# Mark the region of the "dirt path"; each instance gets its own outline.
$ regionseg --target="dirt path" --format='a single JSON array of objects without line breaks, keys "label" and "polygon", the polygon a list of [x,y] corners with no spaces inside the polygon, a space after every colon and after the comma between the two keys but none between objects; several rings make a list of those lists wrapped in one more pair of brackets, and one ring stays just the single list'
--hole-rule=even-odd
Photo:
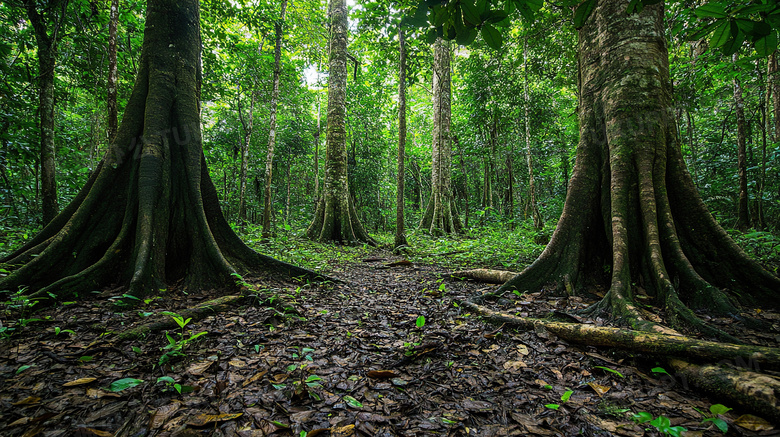
[{"label": "dirt path", "polygon": [[[208,297],[174,293],[130,309],[118,309],[102,300],[67,305],[35,314],[35,318],[51,317],[14,332],[10,339],[0,340],[0,427],[2,436],[179,436],[210,435],[225,436],[300,435],[434,436],[563,436],[660,435],[653,427],[633,424],[629,415],[642,411],[669,418],[672,426],[684,426],[696,436],[724,435],[700,421],[715,401],[697,396],[672,377],[650,372],[655,363],[566,344],[545,332],[515,332],[483,324],[453,303],[488,288],[477,283],[453,281],[437,267],[413,265],[387,266],[398,258],[380,252],[363,262],[334,266],[334,275],[346,283],[297,287],[279,284],[295,303],[304,319],[285,315],[263,306],[242,306],[185,326],[185,339],[196,332],[208,332],[163,366],[158,365],[169,341],[161,332],[137,341],[119,343],[112,334],[144,321],[151,314],[188,307]],[[544,314],[563,305],[576,306],[587,302],[529,295],[511,303],[519,313]],[[111,384],[126,377],[139,380],[136,385],[112,393]],[[728,435],[770,435],[772,431],[753,433],[730,423]],[[732,411],[723,417],[729,422],[739,416]],[[173,384],[178,384],[185,393],[180,395]]]}]

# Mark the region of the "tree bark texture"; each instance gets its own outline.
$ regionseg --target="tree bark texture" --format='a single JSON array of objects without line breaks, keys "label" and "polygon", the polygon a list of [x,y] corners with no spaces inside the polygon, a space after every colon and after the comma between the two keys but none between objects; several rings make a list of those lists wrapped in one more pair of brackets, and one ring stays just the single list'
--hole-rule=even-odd
[{"label": "tree bark texture", "polygon": [[531,103],[528,88],[527,53],[527,37],[523,47],[523,59],[524,57],[523,71],[524,79],[523,86],[525,109],[525,131],[526,153],[527,165],[529,181],[529,207],[532,217],[535,230],[540,230],[544,228],[544,223],[538,208],[536,200],[536,188],[533,167],[533,158],[531,145],[530,124],[530,105]]},{"label": "tree bark texture", "polygon": [[239,194],[238,217],[241,222],[246,221],[247,185],[250,145],[253,132],[254,122],[254,108],[256,101],[257,94],[255,88],[250,89],[250,102],[247,114],[245,116],[241,102],[241,88],[239,84],[237,95],[237,106],[239,117],[242,127],[243,133],[240,150],[241,155],[239,181]]},{"label": "tree bark texture", "polygon": [[399,45],[399,56],[398,105],[399,117],[398,122],[399,132],[399,136],[397,156],[397,184],[396,207],[396,228],[394,242],[394,247],[397,248],[409,245],[405,236],[405,228],[404,209],[405,199],[404,195],[405,183],[405,152],[407,128],[406,117],[406,55],[405,38],[403,24],[401,24],[398,31]]},{"label": "tree bark texture", "polygon": [[685,166],[678,141],[671,96],[671,86],[663,26],[663,5],[648,5],[641,13],[625,14],[628,0],[607,0],[600,2],[579,34],[580,139],[575,167],[562,214],[549,244],[535,262],[500,289],[575,291],[597,284],[608,284],[609,291],[601,302],[591,308],[591,313],[609,315],[620,322],[638,329],[653,329],[653,324],[643,319],[636,308],[633,297],[635,287],[642,287],[664,311],[668,323],[675,327],[735,340],[705,324],[692,312],[691,307],[725,315],[739,314],[734,301],[778,306],[780,280],[747,256],[717,223],[704,205]]},{"label": "tree bark texture", "polygon": [[348,11],[345,0],[330,0],[329,13],[331,18],[330,55],[330,68],[328,98],[325,168],[323,191],[318,202],[313,221],[307,229],[307,236],[315,241],[328,242],[333,241],[348,244],[366,243],[375,244],[372,238],[367,234],[356,213],[354,203],[349,191],[347,164],[346,131],[347,40]]},{"label": "tree bark texture", "polygon": [[108,70],[107,93],[107,99],[108,139],[109,143],[113,142],[116,136],[118,128],[117,83],[118,83],[117,48],[117,37],[119,0],[111,0],[110,4],[109,19],[108,59],[109,63]]},{"label": "tree bark texture", "polygon": [[42,207],[42,222],[47,225],[55,216],[59,209],[58,205],[56,175],[56,157],[54,137],[55,124],[54,112],[55,108],[54,95],[55,87],[54,83],[57,46],[61,37],[60,26],[65,17],[68,0],[56,0],[49,2],[49,7],[55,17],[48,20],[38,11],[35,0],[25,0],[24,4],[28,18],[34,30],[37,46],[38,65],[40,144],[40,176]]},{"label": "tree bark texture", "polygon": [[[744,102],[742,88],[738,78],[735,76],[733,79],[735,110],[737,122],[737,131],[738,161],[737,165],[739,185],[738,192],[738,219],[736,228],[742,231],[747,230],[750,226],[748,199],[747,166],[746,141],[747,133],[747,124],[744,111]],[[736,52],[733,56],[733,60],[735,65],[739,57]]]},{"label": "tree bark texture", "polygon": [[432,184],[431,195],[420,225],[422,229],[434,234],[460,233],[463,231],[454,200],[451,179],[452,156],[450,130],[451,100],[450,43],[438,37],[434,49],[433,90],[433,107],[434,123],[432,153]]},{"label": "tree bark texture", "polygon": [[236,287],[236,273],[263,269],[286,276],[310,276],[310,272],[256,253],[241,242],[222,216],[216,190],[210,178],[203,153],[199,118],[200,78],[200,55],[199,2],[195,0],[149,0],[144,38],[137,79],[116,138],[96,170],[74,200],[28,243],[1,261],[14,270],[0,281],[0,289],[13,289],[28,285],[33,297],[60,299],[109,286],[126,286],[129,294],[139,296],[156,292],[180,281],[182,287],[189,289]]},{"label": "tree bark texture", "polygon": [[281,48],[283,32],[283,25],[287,4],[287,0],[282,0],[279,19],[275,23],[275,35],[273,84],[270,108],[269,133],[269,143],[267,151],[265,173],[265,182],[264,201],[262,234],[263,238],[269,238],[271,233],[271,192],[273,172],[273,164],[277,127],[277,114],[281,68]]}]

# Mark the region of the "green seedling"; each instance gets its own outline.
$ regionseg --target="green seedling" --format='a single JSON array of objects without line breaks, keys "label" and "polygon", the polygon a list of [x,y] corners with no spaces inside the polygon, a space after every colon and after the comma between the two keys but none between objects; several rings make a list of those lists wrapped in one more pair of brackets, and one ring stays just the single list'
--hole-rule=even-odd
[{"label": "green seedling", "polygon": [[632,420],[639,425],[647,423],[656,428],[659,432],[665,436],[680,437],[682,433],[687,431],[687,429],[681,426],[676,426],[672,427],[669,419],[664,416],[658,416],[655,420],[649,412],[639,412],[632,415]]},{"label": "green seedling", "polygon": [[59,327],[54,327],[54,329],[55,335],[59,335],[61,333],[66,333],[71,335],[75,335],[75,333],[73,330],[67,329],[63,330]]},{"label": "green seedling", "polygon": [[416,326],[419,328],[423,328],[426,322],[425,316],[421,315],[417,318],[416,322]]},{"label": "green seedling", "polygon": [[601,369],[605,371],[610,372],[617,375],[622,378],[624,378],[624,375],[621,373],[613,369],[603,366],[593,366],[596,368]]},{"label": "green seedling", "polygon": [[722,419],[717,416],[727,413],[727,412],[733,410],[721,404],[714,404],[709,407],[710,414],[709,418],[705,413],[705,419],[700,423],[704,424],[710,422],[714,425],[723,433],[727,433],[728,429],[728,424]]}]

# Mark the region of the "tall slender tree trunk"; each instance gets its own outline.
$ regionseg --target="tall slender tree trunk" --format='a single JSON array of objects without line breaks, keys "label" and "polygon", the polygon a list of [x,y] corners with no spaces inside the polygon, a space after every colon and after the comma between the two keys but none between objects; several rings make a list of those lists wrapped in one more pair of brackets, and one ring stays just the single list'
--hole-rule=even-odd
[{"label": "tall slender tree trunk", "polygon": [[109,143],[114,141],[118,129],[117,84],[118,80],[117,51],[117,41],[118,19],[119,0],[111,0],[110,6],[109,19],[108,59],[109,63],[108,73],[107,98],[108,139]]},{"label": "tall slender tree trunk", "polygon": [[530,98],[528,86],[527,51],[527,37],[524,42],[523,51],[524,64],[523,65],[524,83],[523,88],[525,107],[525,136],[527,164],[529,181],[529,208],[531,211],[534,227],[536,230],[540,230],[544,227],[544,223],[538,208],[536,200],[536,186],[534,177],[533,162],[533,158],[531,145],[530,126]]},{"label": "tall slender tree trunk", "polygon": [[56,159],[54,135],[55,129],[55,105],[54,86],[57,46],[61,37],[60,27],[65,17],[68,0],[52,0],[48,5],[53,14],[59,14],[56,19],[48,20],[38,12],[35,0],[24,0],[26,11],[36,36],[38,61],[40,144],[40,176],[42,207],[42,222],[47,225],[56,215],[59,209],[58,204],[56,176]]},{"label": "tall slender tree trunk", "polygon": [[451,100],[450,43],[440,38],[436,41],[434,50],[433,101],[434,126],[432,152],[432,186],[431,195],[420,225],[421,228],[434,234],[447,233],[461,233],[463,229],[457,212],[452,189],[451,176],[451,163],[452,159],[450,129]]},{"label": "tall slender tree trunk", "polygon": [[329,14],[331,18],[330,37],[330,67],[328,97],[325,172],[323,193],[318,202],[313,221],[307,229],[308,237],[314,240],[324,242],[334,241],[346,244],[356,244],[362,242],[376,244],[366,231],[360,222],[349,190],[346,139],[346,100],[347,66],[348,12],[345,0],[330,0]]},{"label": "tall slender tree trunk", "polygon": [[243,130],[243,135],[241,139],[240,156],[241,154],[239,182],[239,194],[238,217],[240,222],[246,222],[247,184],[250,144],[253,131],[254,115],[254,108],[257,95],[254,89],[250,89],[250,104],[246,116],[242,108],[240,90],[240,84],[237,96],[237,106],[239,117]]},{"label": "tall slender tree trunk", "polygon": [[317,96],[317,129],[314,138],[315,142],[314,155],[314,184],[314,195],[313,197],[315,209],[320,195],[319,170],[319,155],[321,131],[321,117],[320,94],[318,91]]},{"label": "tall slender tree trunk", "polygon": [[282,0],[279,19],[275,23],[275,58],[273,78],[273,85],[270,109],[269,132],[269,143],[267,151],[265,174],[265,186],[262,233],[263,238],[270,238],[271,230],[271,191],[273,171],[273,164],[277,125],[277,113],[281,67],[281,49],[284,19],[287,5],[287,0]]},{"label": "tall slender tree trunk", "polygon": [[399,24],[398,36],[399,40],[399,71],[398,86],[399,136],[397,156],[397,182],[396,205],[396,228],[394,242],[394,249],[408,245],[405,235],[405,223],[404,214],[405,198],[404,194],[405,184],[405,150],[407,129],[406,120],[406,55],[405,38],[403,24]]},{"label": "tall slender tree trunk", "polygon": [[[750,223],[748,199],[747,168],[747,158],[746,149],[747,129],[744,111],[744,102],[741,85],[736,75],[733,80],[735,108],[737,123],[738,166],[739,193],[738,208],[738,219],[736,228],[744,231],[750,227]],[[733,54],[733,62],[736,63],[738,59],[738,53]]]}]

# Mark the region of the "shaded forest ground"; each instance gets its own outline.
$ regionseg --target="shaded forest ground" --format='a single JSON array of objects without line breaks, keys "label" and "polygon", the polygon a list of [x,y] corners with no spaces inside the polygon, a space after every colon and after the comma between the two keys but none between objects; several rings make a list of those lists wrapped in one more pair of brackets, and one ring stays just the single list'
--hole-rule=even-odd
[{"label": "shaded forest ground", "polygon": [[[246,297],[221,312],[136,339],[121,340],[119,334],[152,320],[173,321],[164,311],[178,313],[220,296],[217,292],[189,293],[176,289],[140,302],[115,290],[104,290],[54,308],[35,311],[9,299],[1,319],[5,327],[16,327],[0,344],[0,428],[3,436],[106,436],[275,435],[462,436],[523,435],[556,436],[662,435],[652,426],[633,423],[632,414],[643,412],[668,418],[671,426],[684,426],[691,436],[724,435],[708,422],[701,424],[711,406],[725,401],[703,397],[678,378],[658,372],[663,366],[653,358],[568,344],[545,331],[525,332],[485,324],[459,307],[456,302],[494,287],[450,277],[464,251],[447,246],[436,254],[405,259],[381,250],[362,249],[347,256],[338,248],[317,262],[341,283],[287,285],[264,278],[247,278]],[[535,293],[492,304],[495,309],[534,317],[586,307],[591,302],[581,298],[561,298]],[[755,310],[755,315],[774,326],[771,332],[753,332],[727,319],[710,321],[747,342],[776,348],[780,342],[780,314]],[[743,410],[722,414],[732,436],[779,435],[772,425],[745,419]],[[273,307],[278,297],[288,301],[297,312],[283,312]],[[185,342],[201,331],[208,333]],[[295,242],[279,242],[289,248]]]}]

